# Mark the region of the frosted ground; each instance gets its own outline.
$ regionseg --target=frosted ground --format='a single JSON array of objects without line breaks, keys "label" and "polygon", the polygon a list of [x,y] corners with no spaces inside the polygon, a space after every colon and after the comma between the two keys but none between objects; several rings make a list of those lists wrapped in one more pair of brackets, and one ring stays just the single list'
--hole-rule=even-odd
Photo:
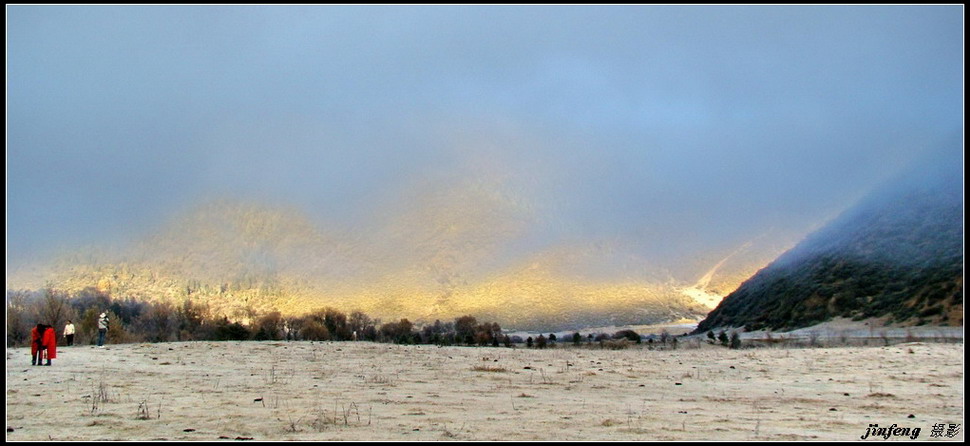
[{"label": "frosted ground", "polygon": [[929,439],[933,424],[961,423],[961,431],[952,439],[964,439],[964,343],[910,342],[887,346],[814,348],[765,348],[734,350],[705,344],[697,337],[675,350],[649,350],[643,345],[621,350],[566,348],[545,349],[408,346],[362,342],[196,342],[62,347],[52,367],[31,367],[27,348],[6,349],[6,440],[398,440],[402,441],[531,440],[858,440],[870,424],[921,428],[920,440]]}]

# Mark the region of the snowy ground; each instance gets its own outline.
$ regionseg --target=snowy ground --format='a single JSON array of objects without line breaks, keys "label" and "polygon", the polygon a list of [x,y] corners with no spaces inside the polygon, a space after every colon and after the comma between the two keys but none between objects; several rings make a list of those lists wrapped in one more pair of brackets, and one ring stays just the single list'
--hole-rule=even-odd
[{"label": "snowy ground", "polygon": [[253,342],[205,342],[62,347],[52,367],[30,367],[27,348],[7,349],[6,406],[7,440],[366,440],[857,440],[871,424],[922,428],[920,439],[929,439],[933,424],[963,423],[963,343],[906,343],[885,347],[861,347],[728,350],[696,340],[671,351],[647,350],[644,345],[623,350],[556,347],[548,350],[390,345],[369,343]]}]

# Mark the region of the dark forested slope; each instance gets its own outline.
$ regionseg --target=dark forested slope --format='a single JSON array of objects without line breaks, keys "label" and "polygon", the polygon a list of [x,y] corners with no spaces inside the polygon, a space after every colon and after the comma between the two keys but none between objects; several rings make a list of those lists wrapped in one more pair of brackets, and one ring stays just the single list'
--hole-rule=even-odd
[{"label": "dark forested slope", "polygon": [[963,211],[962,170],[958,159],[956,164],[902,177],[874,192],[753,276],[727,297],[698,325],[697,333],[717,327],[744,327],[748,330],[767,329],[790,329],[808,326],[839,316],[857,319],[887,316],[890,323],[905,324],[963,325]]}]

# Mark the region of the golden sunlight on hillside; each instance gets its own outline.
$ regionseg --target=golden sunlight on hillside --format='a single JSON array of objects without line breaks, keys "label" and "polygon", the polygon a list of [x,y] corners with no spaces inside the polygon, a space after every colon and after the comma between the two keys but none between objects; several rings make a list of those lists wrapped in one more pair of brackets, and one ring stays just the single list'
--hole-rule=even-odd
[{"label": "golden sunlight on hillside", "polygon": [[[48,286],[73,294],[91,287],[114,297],[180,304],[187,299],[206,305],[211,313],[242,321],[276,309],[287,315],[297,315],[328,306],[347,312],[358,310],[385,321],[406,318],[417,323],[450,319],[467,314],[501,323],[504,327],[575,326],[608,323],[651,323],[703,316],[709,308],[680,291],[688,284],[677,282],[664,267],[628,250],[621,241],[561,241],[529,251],[514,249],[537,221],[528,203],[502,185],[479,178],[459,178],[449,188],[435,188],[436,182],[416,186],[361,227],[343,228],[314,220],[298,209],[222,200],[206,203],[176,217],[123,252],[109,253],[92,250],[82,257],[70,253],[44,271],[8,277],[8,288],[37,289]],[[726,277],[741,277],[740,270],[753,272],[753,268],[721,262],[705,277],[712,287],[722,285]]]}]

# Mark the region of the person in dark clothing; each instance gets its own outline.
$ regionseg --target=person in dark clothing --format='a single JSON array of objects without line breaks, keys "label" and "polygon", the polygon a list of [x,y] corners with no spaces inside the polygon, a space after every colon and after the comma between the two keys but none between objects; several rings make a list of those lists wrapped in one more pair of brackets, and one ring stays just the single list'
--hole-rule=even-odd
[{"label": "person in dark clothing", "polygon": [[99,316],[97,323],[98,332],[97,337],[97,346],[102,349],[108,328],[109,321],[106,312],[102,312]]}]

